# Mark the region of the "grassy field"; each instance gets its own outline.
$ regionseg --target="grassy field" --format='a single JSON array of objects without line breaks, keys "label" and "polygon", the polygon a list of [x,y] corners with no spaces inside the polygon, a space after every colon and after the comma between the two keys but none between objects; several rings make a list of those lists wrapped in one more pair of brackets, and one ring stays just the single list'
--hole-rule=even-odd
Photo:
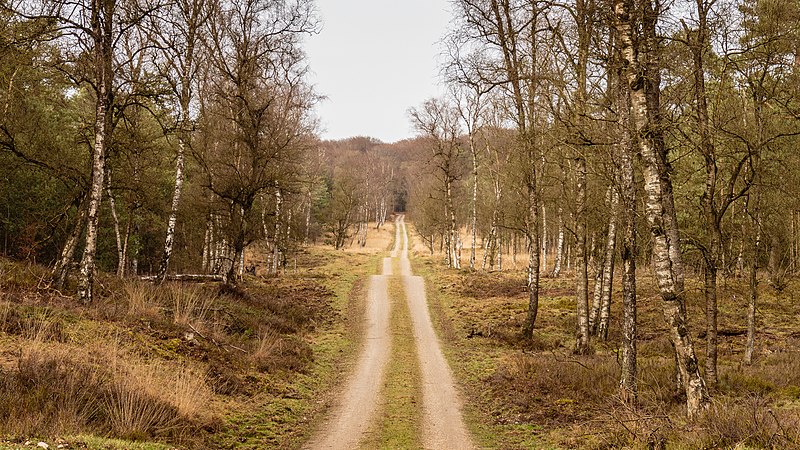
[{"label": "grassy field", "polygon": [[159,287],[133,280],[121,280],[101,274],[99,278],[99,300],[89,306],[81,305],[72,298],[45,288],[46,268],[0,259],[0,448],[33,448],[40,442],[72,448],[132,449],[191,448],[294,448],[303,442],[329,404],[337,380],[359,346],[365,277],[378,271],[379,259],[391,244],[393,229],[389,225],[380,231],[371,230],[367,246],[337,252],[322,246],[307,247],[298,257],[297,269],[275,278],[249,276],[238,286],[168,283]]},{"label": "grassy field", "polygon": [[[800,284],[793,282],[781,293],[761,282],[757,343],[757,359],[751,367],[741,364],[745,339],[746,287],[744,280],[721,281],[720,297],[719,384],[712,388],[713,403],[707,416],[691,423],[685,419],[685,399],[677,392],[673,381],[674,365],[656,288],[650,275],[642,270],[639,275],[639,375],[640,405],[636,411],[628,408],[618,399],[620,327],[620,281],[615,279],[611,326],[608,342],[593,342],[593,355],[586,357],[573,356],[575,317],[575,279],[569,274],[557,279],[543,278],[539,316],[533,340],[521,340],[519,334],[527,305],[525,275],[520,270],[488,273],[446,269],[438,255],[433,257],[417,245],[413,262],[415,272],[427,278],[432,315],[444,342],[450,363],[464,390],[467,419],[480,444],[486,448],[779,448],[800,448],[800,306],[793,296]],[[689,279],[687,302],[691,333],[702,365],[704,357],[704,308],[700,281]]]}]

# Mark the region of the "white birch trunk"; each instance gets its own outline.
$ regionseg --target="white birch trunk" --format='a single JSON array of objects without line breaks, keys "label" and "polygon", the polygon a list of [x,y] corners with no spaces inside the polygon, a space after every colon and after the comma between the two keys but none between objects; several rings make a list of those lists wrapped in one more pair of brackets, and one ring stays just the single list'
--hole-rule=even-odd
[{"label": "white birch trunk", "polygon": [[470,144],[472,152],[473,176],[472,203],[471,232],[470,260],[469,265],[470,269],[475,269],[476,253],[477,231],[477,211],[478,189],[478,173],[477,150],[474,141],[474,137],[470,136]]},{"label": "white birch trunk", "polygon": [[596,336],[604,341],[607,341],[610,316],[610,308],[612,299],[613,277],[615,264],[617,225],[617,220],[619,197],[617,190],[612,190],[611,199],[611,207],[602,276],[602,282],[601,301],[598,319]]},{"label": "white birch trunk", "polygon": [[557,278],[559,277],[561,273],[563,260],[565,239],[565,233],[563,217],[563,207],[559,205],[557,212],[557,220],[558,232],[554,266],[552,277]]},{"label": "white birch trunk", "polygon": [[211,247],[212,231],[213,222],[208,218],[206,224],[206,229],[204,235],[204,240],[202,252],[202,271],[204,274],[208,273],[209,264],[210,260]]},{"label": "white birch trunk", "polygon": [[280,219],[282,211],[282,205],[283,197],[280,188],[278,187],[275,193],[275,224],[273,238],[273,251],[271,265],[271,274],[276,275],[278,274],[278,262],[280,249],[279,248],[279,243],[281,234],[280,231]]},{"label": "white birch trunk", "polygon": [[544,204],[542,204],[541,209],[542,226],[541,239],[541,271],[546,273],[548,269],[547,254],[548,256],[548,247],[547,243],[548,237],[547,227],[546,212],[546,208]]},{"label": "white birch trunk", "polygon": [[[97,87],[97,96],[95,108],[94,141],[92,156],[91,184],[89,193],[85,244],[80,266],[80,273],[78,281],[78,298],[85,303],[90,303],[93,299],[93,295],[99,215],[104,183],[105,165],[105,155],[110,126],[112,99],[112,77],[113,79],[111,37],[113,9],[109,11],[105,10],[105,6],[94,5],[92,13],[92,27],[95,34],[94,41],[95,70]],[[106,20],[103,24],[101,17]]]},{"label": "white birch trunk", "polygon": [[577,196],[576,201],[576,268],[577,272],[576,279],[576,338],[575,353],[583,355],[589,353],[589,320],[588,287],[586,243],[586,163],[584,158],[580,157],[576,159]]},{"label": "white birch trunk", "polygon": [[652,68],[647,64],[658,56],[650,53],[658,50],[655,35],[657,13],[648,2],[645,6],[644,23],[641,28],[643,36],[634,37],[634,28],[629,3],[624,0],[614,0],[616,27],[621,43],[623,62],[628,83],[631,88],[631,111],[635,130],[638,136],[638,145],[642,158],[645,189],[647,196],[646,213],[652,236],[653,258],[655,273],[662,299],[664,317],[669,326],[669,334],[676,351],[677,360],[687,397],[687,412],[691,419],[708,407],[709,401],[707,388],[699,370],[698,362],[687,326],[682,286],[681,260],[678,242],[674,242],[676,231],[668,228],[676,225],[674,217],[667,217],[671,212],[672,199],[664,199],[665,195],[671,197],[672,193],[665,167],[663,143],[657,121],[660,113],[657,98],[659,86],[653,80]]},{"label": "white birch trunk", "polygon": [[[157,277],[159,281],[165,278],[168,268],[170,259],[173,251],[177,221],[177,215],[181,199],[183,183],[184,183],[185,147],[184,137],[180,136],[178,140],[178,150],[176,159],[175,180],[170,212],[166,234],[163,255],[161,260]],[[184,120],[188,123],[188,110],[184,113]]]},{"label": "white birch trunk", "polygon": [[618,76],[617,108],[619,112],[618,124],[620,136],[620,169],[623,207],[621,209],[624,219],[624,234],[622,240],[621,258],[623,266],[622,283],[622,297],[623,307],[621,361],[620,394],[622,401],[631,406],[636,406],[638,399],[637,327],[636,266],[637,241],[636,228],[636,191],[633,161],[635,153],[630,136],[630,124],[628,87],[621,67]]},{"label": "white birch trunk", "polygon": [[124,247],[121,232],[118,214],[117,215],[116,201],[111,190],[111,169],[109,168],[107,172],[106,189],[109,201],[113,222],[118,256],[117,277],[122,278],[124,277],[124,269],[126,264]]}]

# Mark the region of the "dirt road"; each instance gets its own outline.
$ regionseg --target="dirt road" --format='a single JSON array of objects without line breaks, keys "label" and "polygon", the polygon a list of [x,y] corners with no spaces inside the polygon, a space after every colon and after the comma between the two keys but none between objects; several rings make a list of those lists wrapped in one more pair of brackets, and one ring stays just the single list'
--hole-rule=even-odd
[{"label": "dirt road", "polygon": [[[423,425],[419,433],[421,442],[426,449],[472,449],[473,445],[461,415],[461,401],[429,316],[423,278],[412,275],[410,260],[408,258],[408,234],[403,216],[399,216],[395,222],[395,244],[390,258],[384,258],[382,275],[370,276],[366,321],[365,343],[353,373],[346,383],[341,397],[332,409],[330,416],[305,448],[312,449],[350,449],[358,447],[370,426],[378,421],[378,405],[392,348],[389,330],[390,305],[387,281],[392,277],[400,278],[404,287],[411,318],[418,355],[422,386]],[[392,273],[396,262],[399,269],[397,274]]]}]

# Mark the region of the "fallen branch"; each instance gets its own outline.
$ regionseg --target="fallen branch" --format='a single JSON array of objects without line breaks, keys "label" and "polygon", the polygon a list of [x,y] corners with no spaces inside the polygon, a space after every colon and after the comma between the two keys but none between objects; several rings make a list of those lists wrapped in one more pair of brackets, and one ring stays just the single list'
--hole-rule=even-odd
[{"label": "fallen branch", "polygon": [[[163,278],[168,281],[204,282],[220,282],[224,281],[223,276],[218,274],[176,274],[174,275],[167,275]],[[143,281],[157,281],[159,277],[153,275],[139,277]]]}]

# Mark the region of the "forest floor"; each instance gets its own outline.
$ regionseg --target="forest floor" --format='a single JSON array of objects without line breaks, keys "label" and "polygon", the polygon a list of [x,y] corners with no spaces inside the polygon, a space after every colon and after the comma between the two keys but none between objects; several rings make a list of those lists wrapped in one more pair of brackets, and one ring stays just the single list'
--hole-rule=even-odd
[{"label": "forest floor", "polygon": [[[522,260],[516,270],[507,255],[505,272],[492,272],[446,269],[440,255],[431,256],[425,246],[415,245],[411,256],[419,273],[427,279],[431,311],[455,375],[465,394],[466,419],[480,447],[502,449],[535,448],[800,448],[800,304],[795,297],[800,285],[796,280],[779,292],[760,280],[755,363],[742,365],[746,325],[747,285],[745,279],[720,279],[719,312],[719,384],[711,386],[712,404],[708,414],[691,423],[685,417],[685,399],[675,388],[673,358],[656,286],[646,270],[638,272],[639,380],[639,409],[626,408],[618,396],[620,370],[618,352],[621,340],[620,281],[616,278],[609,336],[606,342],[594,340],[592,356],[573,356],[575,341],[575,274],[542,279],[539,314],[532,340],[522,340],[519,334],[526,312],[528,298]],[[687,280],[687,307],[691,332],[702,368],[705,360],[703,284],[694,276]],[[467,265],[470,251],[464,250],[463,261]]]},{"label": "forest floor", "polygon": [[248,276],[236,288],[215,283],[167,283],[161,286],[99,274],[97,302],[87,306],[46,287],[47,268],[0,259],[0,448],[36,448],[41,441],[53,448],[147,449],[178,448],[296,448],[306,441],[330,402],[337,382],[353,361],[363,326],[364,297],[369,276],[379,272],[382,257],[391,245],[394,230],[391,224],[376,232],[373,225],[366,246],[337,251],[322,245],[308,247],[298,255],[297,268],[278,277]]},{"label": "forest floor", "polygon": [[[376,232],[372,226],[366,246],[336,252],[325,246],[311,246],[298,255],[297,268],[277,277],[249,276],[236,288],[211,284],[168,283],[162,286],[100,275],[98,301],[87,306],[44,286],[47,272],[44,267],[0,259],[0,448],[36,448],[40,441],[57,448],[136,449],[201,448],[315,448],[340,425],[349,412],[372,418],[342,425],[367,448],[475,447],[504,449],[533,448],[800,448],[800,298],[800,282],[792,281],[780,292],[761,280],[755,364],[741,365],[746,319],[746,282],[733,278],[720,280],[719,385],[712,387],[713,404],[708,414],[693,422],[685,420],[685,400],[675,391],[671,353],[656,287],[645,269],[639,272],[639,409],[627,409],[618,399],[619,279],[615,280],[611,328],[607,342],[593,341],[592,356],[573,356],[575,276],[543,279],[539,317],[533,340],[520,340],[519,331],[527,308],[524,261],[506,256],[504,272],[446,269],[439,255],[433,256],[416,240],[389,225]],[[691,277],[687,280],[690,329],[702,365],[704,359],[702,283]],[[370,347],[384,358],[371,359],[384,375],[367,370],[368,385],[356,389],[363,397],[349,395]],[[429,399],[441,393],[451,412],[435,412]],[[437,435],[436,430],[456,430],[455,436]],[[339,440],[339,446],[354,447],[353,441]],[[383,258],[395,241],[393,257]],[[451,369],[430,372],[432,365]]]}]

